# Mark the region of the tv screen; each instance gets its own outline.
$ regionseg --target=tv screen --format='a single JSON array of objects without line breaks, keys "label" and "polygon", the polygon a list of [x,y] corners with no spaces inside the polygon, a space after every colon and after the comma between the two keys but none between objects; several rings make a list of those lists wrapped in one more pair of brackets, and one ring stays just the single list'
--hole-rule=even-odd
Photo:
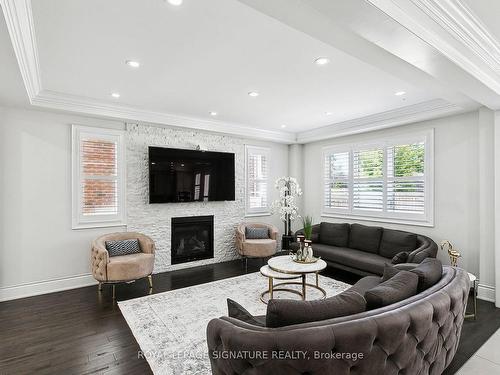
[{"label": "tv screen", "polygon": [[149,147],[149,203],[187,202],[206,201],[226,201],[235,200],[235,188],[234,153],[229,153],[154,147]]}]

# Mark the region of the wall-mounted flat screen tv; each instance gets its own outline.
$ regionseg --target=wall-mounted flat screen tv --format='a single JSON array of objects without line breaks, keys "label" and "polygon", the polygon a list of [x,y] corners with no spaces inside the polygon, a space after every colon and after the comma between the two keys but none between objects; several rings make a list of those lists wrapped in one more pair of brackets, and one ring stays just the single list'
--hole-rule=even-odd
[{"label": "wall-mounted flat screen tv", "polygon": [[234,153],[215,152],[157,147],[149,147],[149,203],[189,202],[210,201],[230,201],[235,200],[235,168]]}]

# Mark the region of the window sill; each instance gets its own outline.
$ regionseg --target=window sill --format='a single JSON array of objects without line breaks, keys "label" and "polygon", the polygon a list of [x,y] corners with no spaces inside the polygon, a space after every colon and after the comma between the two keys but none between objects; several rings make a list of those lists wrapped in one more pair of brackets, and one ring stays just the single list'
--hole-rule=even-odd
[{"label": "window sill", "polygon": [[262,212],[260,213],[245,213],[245,217],[260,217],[271,216],[271,213],[269,212]]},{"label": "window sill", "polygon": [[427,221],[419,221],[407,219],[389,218],[369,216],[357,215],[336,213],[322,212],[320,217],[327,217],[343,219],[356,220],[377,222],[384,223],[399,224],[404,225],[415,226],[430,227],[434,227],[434,223]]},{"label": "window sill", "polygon": [[72,226],[72,230],[92,229],[99,228],[103,228],[122,227],[126,227],[127,225],[126,223],[120,222],[100,222],[98,223],[91,223],[73,224]]}]

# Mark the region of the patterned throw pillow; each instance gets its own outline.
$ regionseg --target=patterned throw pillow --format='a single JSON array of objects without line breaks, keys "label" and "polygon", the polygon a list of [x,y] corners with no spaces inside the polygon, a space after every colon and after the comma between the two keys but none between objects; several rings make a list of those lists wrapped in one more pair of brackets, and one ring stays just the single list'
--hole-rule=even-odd
[{"label": "patterned throw pillow", "polygon": [[269,232],[268,228],[250,227],[246,227],[245,230],[245,237],[248,239],[268,239],[269,237]]},{"label": "patterned throw pillow", "polygon": [[117,256],[127,255],[131,254],[140,253],[141,252],[138,239],[126,239],[128,240],[109,241],[105,241],[105,245],[110,257]]}]

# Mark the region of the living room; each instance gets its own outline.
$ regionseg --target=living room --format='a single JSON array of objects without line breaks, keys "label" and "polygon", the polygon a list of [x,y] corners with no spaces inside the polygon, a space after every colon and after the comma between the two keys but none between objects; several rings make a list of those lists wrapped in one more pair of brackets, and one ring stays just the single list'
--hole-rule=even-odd
[{"label": "living room", "polygon": [[343,1],[311,0],[178,0],[126,1],[0,0],[0,153],[0,246],[0,374],[292,374],[455,374],[500,374],[500,363],[496,354],[500,341],[500,211],[500,32],[494,15],[500,13],[500,5],[488,0],[421,1],[357,0]]}]

